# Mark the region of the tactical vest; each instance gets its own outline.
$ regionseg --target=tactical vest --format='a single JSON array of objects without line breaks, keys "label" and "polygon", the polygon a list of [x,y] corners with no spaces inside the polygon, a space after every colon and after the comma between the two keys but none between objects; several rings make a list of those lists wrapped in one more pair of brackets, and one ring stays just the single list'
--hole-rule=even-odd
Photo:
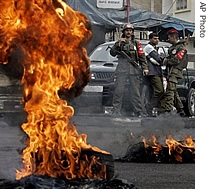
[{"label": "tactical vest", "polygon": [[134,41],[128,41],[122,44],[124,45],[121,46],[121,50],[125,52],[127,54],[133,59],[136,60],[137,58],[137,51],[136,42]]}]

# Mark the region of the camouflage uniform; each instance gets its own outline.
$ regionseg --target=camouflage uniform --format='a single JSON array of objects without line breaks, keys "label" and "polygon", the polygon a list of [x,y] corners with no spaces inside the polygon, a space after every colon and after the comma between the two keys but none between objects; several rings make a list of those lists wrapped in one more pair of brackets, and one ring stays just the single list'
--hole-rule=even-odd
[{"label": "camouflage uniform", "polygon": [[113,97],[113,110],[117,113],[121,111],[122,105],[123,96],[125,89],[126,84],[128,79],[129,79],[129,91],[131,103],[133,108],[133,113],[134,111],[135,115],[139,115],[143,114],[142,105],[141,107],[140,85],[140,77],[142,77],[142,71],[137,67],[131,64],[125,56],[121,54],[121,51],[123,51],[135,61],[140,63],[140,64],[143,69],[147,69],[146,57],[142,48],[141,43],[135,40],[130,40],[125,43],[121,43],[121,45],[118,40],[113,46],[110,51],[111,56],[117,56],[118,58],[118,64],[115,73],[116,74],[115,89]]},{"label": "camouflage uniform", "polygon": [[179,95],[177,91],[177,87],[176,86],[178,82],[178,79],[182,79],[183,77],[183,68],[186,68],[188,63],[188,58],[187,51],[184,45],[184,42],[182,41],[178,41],[177,43],[172,45],[169,49],[168,52],[169,56],[167,57],[166,66],[166,70],[165,74],[168,79],[168,84],[166,92],[164,95],[164,99],[161,101],[161,105],[163,109],[163,110],[160,111],[168,112],[172,111],[175,106],[178,111],[183,109],[183,105],[180,99]]}]

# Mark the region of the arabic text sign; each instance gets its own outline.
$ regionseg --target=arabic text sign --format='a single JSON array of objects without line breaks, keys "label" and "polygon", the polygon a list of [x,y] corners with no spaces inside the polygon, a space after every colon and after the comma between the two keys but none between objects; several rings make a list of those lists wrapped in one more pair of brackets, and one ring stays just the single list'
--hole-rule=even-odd
[{"label": "arabic text sign", "polygon": [[97,7],[100,8],[105,8],[118,9],[122,9],[124,5],[123,0],[97,0]]}]

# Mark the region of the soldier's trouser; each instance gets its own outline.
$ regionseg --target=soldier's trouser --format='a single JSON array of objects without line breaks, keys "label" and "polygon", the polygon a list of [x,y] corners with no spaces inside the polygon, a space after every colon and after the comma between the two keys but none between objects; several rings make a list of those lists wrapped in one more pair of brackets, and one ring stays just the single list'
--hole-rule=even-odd
[{"label": "soldier's trouser", "polygon": [[133,108],[133,112],[139,114],[139,113],[143,113],[141,101],[140,86],[140,76],[138,75],[129,75],[129,85],[130,83],[129,88],[130,100]]},{"label": "soldier's trouser", "polygon": [[149,80],[151,84],[153,89],[153,93],[151,98],[147,105],[146,104],[146,108],[150,111],[155,107],[157,107],[160,102],[161,98],[163,97],[164,91],[162,80],[162,77],[158,76],[149,76]]},{"label": "soldier's trouser", "polygon": [[177,110],[183,109],[184,108],[181,100],[177,90],[176,90],[174,94],[174,105]]},{"label": "soldier's trouser", "polygon": [[113,106],[113,110],[117,112],[120,112],[122,106],[122,102],[124,91],[125,91],[126,81],[128,77],[129,76],[125,73],[118,73],[116,76],[115,86],[115,90],[114,91],[112,104]]},{"label": "soldier's trouser", "polygon": [[125,89],[126,84],[127,82],[127,78],[129,78],[129,99],[132,104],[134,113],[135,112],[142,112],[141,104],[140,87],[140,83],[139,76],[137,75],[128,75],[124,73],[118,73],[117,76],[115,83],[115,90],[113,95],[113,99],[112,103],[114,111],[118,112],[121,110],[123,97]]},{"label": "soldier's trouser", "polygon": [[163,110],[169,112],[173,110],[174,106],[174,98],[177,91],[175,90],[177,90],[176,87],[176,83],[169,81],[168,80],[168,84],[167,89],[162,100],[161,101],[161,106]]}]

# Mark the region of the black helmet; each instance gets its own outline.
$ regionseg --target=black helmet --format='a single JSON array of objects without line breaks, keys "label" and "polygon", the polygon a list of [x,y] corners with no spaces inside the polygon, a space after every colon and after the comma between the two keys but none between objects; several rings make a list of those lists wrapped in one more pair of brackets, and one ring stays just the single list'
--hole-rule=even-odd
[{"label": "black helmet", "polygon": [[122,31],[127,30],[125,29],[130,29],[134,30],[134,26],[132,24],[128,23],[126,23],[123,27]]}]

